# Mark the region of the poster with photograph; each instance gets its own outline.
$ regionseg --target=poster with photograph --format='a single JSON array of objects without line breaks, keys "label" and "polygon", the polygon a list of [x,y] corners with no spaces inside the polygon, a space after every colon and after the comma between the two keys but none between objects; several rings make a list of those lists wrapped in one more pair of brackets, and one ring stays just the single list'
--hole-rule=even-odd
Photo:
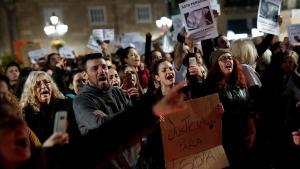
[{"label": "poster with photograph", "polygon": [[280,33],[280,29],[278,21],[278,17],[280,14],[281,4],[281,0],[260,0],[258,12],[257,23],[257,27],[259,31],[275,35],[279,35]]},{"label": "poster with photograph", "polygon": [[288,33],[289,40],[291,44],[295,44],[300,43],[300,24],[292,24],[294,25],[289,25],[287,29]]},{"label": "poster with photograph", "polygon": [[189,36],[191,36],[192,37],[194,41],[198,41],[213,38],[218,36],[218,33],[216,24],[212,11],[211,4],[210,0],[192,0],[179,4],[179,6],[182,18]]}]

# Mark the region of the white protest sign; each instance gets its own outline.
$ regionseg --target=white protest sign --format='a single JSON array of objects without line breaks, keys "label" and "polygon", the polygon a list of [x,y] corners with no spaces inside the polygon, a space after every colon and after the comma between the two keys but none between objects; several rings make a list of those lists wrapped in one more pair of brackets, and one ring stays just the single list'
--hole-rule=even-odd
[{"label": "white protest sign", "polygon": [[218,0],[211,0],[211,7],[212,9],[217,11],[219,14],[220,15],[221,14],[220,5],[217,1]]},{"label": "white protest sign", "polygon": [[103,53],[102,52],[102,50],[100,46],[93,37],[91,34],[88,41],[87,47],[97,52]]},{"label": "white protest sign", "polygon": [[104,41],[108,40],[110,41],[114,41],[114,29],[95,29],[92,31],[92,35],[95,40]]},{"label": "white protest sign", "polygon": [[114,29],[105,29],[104,28],[103,33],[104,40],[114,41]]},{"label": "white protest sign", "polygon": [[179,4],[179,6],[181,14],[183,20],[187,31],[190,37],[191,36],[192,37],[194,41],[198,41],[208,39],[210,39],[218,36],[218,33],[216,24],[212,11],[210,0],[192,0]]},{"label": "white protest sign", "polygon": [[291,11],[291,15],[292,19],[294,17],[300,17],[300,9],[292,9]]},{"label": "white protest sign", "polygon": [[177,39],[178,32],[179,34],[181,30],[184,26],[184,23],[183,23],[181,15],[174,15],[170,18],[172,19],[173,27],[174,31],[173,29],[173,40],[176,41]]},{"label": "white protest sign", "polygon": [[30,51],[28,52],[28,56],[29,56],[32,63],[34,63],[39,59],[45,57],[47,53],[45,49],[39,49],[37,50]]},{"label": "white protest sign", "polygon": [[135,47],[140,55],[144,53],[145,51],[145,41],[143,37],[141,37],[141,35],[139,33],[135,32],[127,32],[129,33],[125,33],[121,39],[121,40],[120,44],[122,48],[133,47]]},{"label": "white protest sign", "polygon": [[74,59],[75,59],[75,54],[74,49],[66,47],[62,47],[60,48],[59,49],[59,54],[65,58]]},{"label": "white protest sign", "polygon": [[281,5],[281,0],[260,0],[258,12],[257,23],[257,27],[259,31],[275,35],[279,35],[280,31],[279,22],[278,24],[277,18],[280,13]]},{"label": "white protest sign", "polygon": [[220,145],[202,152],[185,157],[166,164],[166,168],[169,169],[215,169],[219,169],[224,168],[229,166],[229,163],[226,156],[224,149],[222,145]]},{"label": "white protest sign", "polygon": [[288,35],[290,43],[294,44],[299,43],[300,43],[300,24],[292,24],[294,25],[289,25],[287,29],[288,33]]}]

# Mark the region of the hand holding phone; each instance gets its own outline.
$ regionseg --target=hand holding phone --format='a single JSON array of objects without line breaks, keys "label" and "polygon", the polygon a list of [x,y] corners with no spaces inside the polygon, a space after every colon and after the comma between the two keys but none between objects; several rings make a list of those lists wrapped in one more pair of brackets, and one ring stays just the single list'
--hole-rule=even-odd
[{"label": "hand holding phone", "polygon": [[190,57],[189,60],[189,66],[196,66],[197,64],[196,57]]},{"label": "hand holding phone", "polygon": [[134,76],[130,73],[125,73],[125,76],[123,84],[123,89],[127,90],[131,88],[134,88],[134,85],[132,81],[132,76]]},{"label": "hand holding phone", "polygon": [[54,127],[53,131],[54,133],[57,132],[66,132],[67,130],[67,111],[60,111],[56,112],[55,116]]}]

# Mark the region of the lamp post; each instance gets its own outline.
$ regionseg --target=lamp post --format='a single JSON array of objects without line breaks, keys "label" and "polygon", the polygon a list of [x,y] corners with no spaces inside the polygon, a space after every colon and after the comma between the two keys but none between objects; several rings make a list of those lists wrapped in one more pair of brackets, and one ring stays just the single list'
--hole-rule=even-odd
[{"label": "lamp post", "polygon": [[167,33],[169,29],[172,25],[172,20],[166,17],[162,17],[158,20],[156,20],[156,26],[160,29],[165,33],[166,31]]},{"label": "lamp post", "polygon": [[162,17],[158,20],[156,20],[156,26],[163,32],[162,45],[162,47],[161,45],[163,51],[167,53],[168,53],[172,52],[174,48],[173,47],[171,44],[170,39],[168,35],[169,29],[171,28],[172,24],[172,20],[166,17]]},{"label": "lamp post", "polygon": [[46,35],[53,38],[57,38],[61,37],[65,34],[67,33],[68,29],[68,25],[66,25],[60,21],[60,19],[53,13],[51,17],[49,18],[49,22],[47,22],[45,28],[44,26],[44,31]]}]

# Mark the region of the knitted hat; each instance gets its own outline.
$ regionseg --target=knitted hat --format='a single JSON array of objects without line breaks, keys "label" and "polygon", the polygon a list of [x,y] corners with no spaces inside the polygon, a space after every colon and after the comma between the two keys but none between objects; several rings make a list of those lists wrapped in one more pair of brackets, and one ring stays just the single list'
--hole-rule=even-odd
[{"label": "knitted hat", "polygon": [[212,52],[210,56],[210,60],[209,60],[211,65],[214,65],[216,61],[217,61],[220,56],[226,53],[230,53],[231,55],[231,52],[227,49],[219,49],[215,50],[214,52]]}]

